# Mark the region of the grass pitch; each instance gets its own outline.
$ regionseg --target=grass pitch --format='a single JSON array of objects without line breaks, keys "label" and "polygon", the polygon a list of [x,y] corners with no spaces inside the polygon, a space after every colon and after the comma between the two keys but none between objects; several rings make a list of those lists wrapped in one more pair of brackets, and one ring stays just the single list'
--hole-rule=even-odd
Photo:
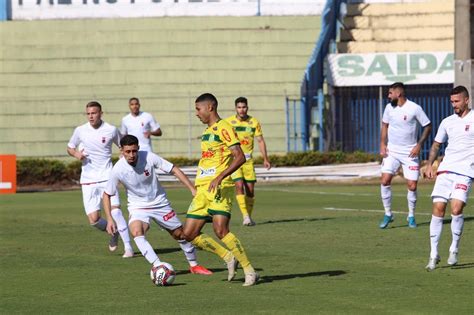
[{"label": "grass pitch", "polygon": [[[447,215],[440,244],[441,264],[433,273],[424,270],[429,254],[429,226],[431,207],[429,195],[433,185],[420,185],[417,212],[418,229],[408,229],[406,222],[406,188],[402,185],[394,185],[393,209],[404,212],[395,214],[395,222],[386,230],[379,229],[378,224],[382,216],[378,185],[363,186],[300,184],[257,185],[256,227],[242,227],[239,210],[234,207],[231,230],[240,238],[253,264],[262,276],[258,286],[242,288],[243,274],[240,268],[236,281],[226,282],[226,268],[218,258],[202,251],[198,252],[199,262],[215,272],[209,277],[189,274],[185,259],[176,242],[164,231],[152,225],[148,238],[162,260],[171,263],[179,273],[172,287],[154,287],[149,278],[149,264],[140,256],[130,259],[121,259],[122,251],[110,254],[107,247],[108,237],[89,226],[83,211],[80,191],[17,194],[0,196],[0,272],[1,290],[0,313],[114,313],[157,314],[175,313],[188,314],[240,314],[255,313],[278,314],[298,313],[417,314],[472,314],[474,285],[474,236],[473,197],[464,211],[466,218],[458,265],[450,268],[446,263],[451,234]],[[168,196],[182,219],[192,196],[182,188],[169,188]],[[211,235],[211,229],[208,225],[204,230]]]}]

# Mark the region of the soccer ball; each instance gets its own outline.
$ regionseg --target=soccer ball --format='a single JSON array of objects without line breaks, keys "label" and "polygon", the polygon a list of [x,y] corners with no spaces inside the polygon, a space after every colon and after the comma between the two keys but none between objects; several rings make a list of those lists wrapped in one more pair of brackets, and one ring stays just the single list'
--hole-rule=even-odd
[{"label": "soccer ball", "polygon": [[174,281],[176,276],[176,272],[171,264],[165,262],[161,262],[159,265],[155,266],[152,267],[150,271],[150,277],[153,283],[157,286],[167,286],[171,285]]}]

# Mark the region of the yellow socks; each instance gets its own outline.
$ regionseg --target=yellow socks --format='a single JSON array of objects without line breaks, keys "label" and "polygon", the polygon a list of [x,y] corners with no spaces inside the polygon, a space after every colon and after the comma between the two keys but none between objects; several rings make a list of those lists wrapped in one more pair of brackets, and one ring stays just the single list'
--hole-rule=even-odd
[{"label": "yellow socks", "polygon": [[255,199],[256,198],[252,197],[245,196],[246,209],[247,209],[249,215],[252,216],[252,214],[254,206]]},{"label": "yellow socks", "polygon": [[203,250],[213,253],[225,260],[228,255],[229,251],[217,242],[211,237],[205,234],[201,234],[195,238],[191,243],[197,247],[198,247]]},{"label": "yellow socks", "polygon": [[248,216],[249,214],[247,209],[246,200],[247,197],[246,196],[242,194],[243,195],[236,195],[236,199],[243,217]]},{"label": "yellow socks", "polygon": [[239,262],[243,269],[246,274],[256,272],[250,263],[248,258],[242,245],[240,242],[233,233],[229,232],[223,239],[222,237],[222,242],[229,248],[235,257]]}]

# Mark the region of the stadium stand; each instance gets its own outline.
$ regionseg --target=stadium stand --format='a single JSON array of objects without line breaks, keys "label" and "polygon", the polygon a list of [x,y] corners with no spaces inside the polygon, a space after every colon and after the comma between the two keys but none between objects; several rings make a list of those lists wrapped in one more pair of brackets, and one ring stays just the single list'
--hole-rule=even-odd
[{"label": "stadium stand", "polygon": [[128,98],[135,96],[140,98],[143,110],[153,113],[162,126],[164,136],[154,141],[154,148],[164,156],[182,156],[197,157],[199,148],[198,138],[203,128],[194,115],[194,98],[202,92],[212,92],[219,98],[222,117],[232,113],[234,98],[243,95],[249,98],[251,113],[261,120],[270,153],[286,152],[284,95],[298,97],[301,77],[319,33],[320,16],[264,16],[260,17],[175,17],[132,19],[100,19],[78,20],[18,21],[0,22],[0,36],[2,44],[0,51],[0,93],[3,105],[0,114],[0,153],[12,153],[22,157],[66,157],[66,144],[75,126],[85,122],[84,109],[86,103],[94,98],[104,105],[104,120],[119,126],[122,116],[128,112]]}]

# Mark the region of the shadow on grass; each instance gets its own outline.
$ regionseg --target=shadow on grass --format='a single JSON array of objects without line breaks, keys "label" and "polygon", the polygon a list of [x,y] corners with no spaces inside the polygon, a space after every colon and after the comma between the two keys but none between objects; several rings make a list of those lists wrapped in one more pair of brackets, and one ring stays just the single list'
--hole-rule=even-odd
[{"label": "shadow on grass", "polygon": [[[273,275],[269,275],[261,276],[259,282],[258,280],[258,284],[269,283],[276,281],[290,280],[291,279],[299,278],[314,277],[327,276],[331,277],[344,275],[348,272],[341,270],[331,270],[327,271],[314,272],[295,274]],[[242,282],[245,280],[242,278],[238,279],[233,280]]]},{"label": "shadow on grass", "polygon": [[[408,228],[408,224],[406,223],[407,224],[393,226],[389,226],[388,229],[405,228],[403,227]],[[428,226],[430,225],[430,221],[426,221],[426,222],[417,223],[417,225],[418,227],[423,226]],[[447,219],[443,219],[443,225],[448,224],[450,224],[452,220],[449,218],[445,218]],[[474,221],[474,217],[465,217],[464,220],[464,222]]]},{"label": "shadow on grass", "polygon": [[466,263],[464,264],[458,264],[454,266],[446,266],[438,267],[441,269],[449,268],[450,269],[463,269],[474,268],[474,263]]},{"label": "shadow on grass", "polygon": [[257,222],[257,225],[271,224],[282,223],[296,222],[309,221],[307,222],[322,221],[331,220],[334,218],[293,218],[295,219],[291,219],[273,220],[265,221],[261,222]]}]

